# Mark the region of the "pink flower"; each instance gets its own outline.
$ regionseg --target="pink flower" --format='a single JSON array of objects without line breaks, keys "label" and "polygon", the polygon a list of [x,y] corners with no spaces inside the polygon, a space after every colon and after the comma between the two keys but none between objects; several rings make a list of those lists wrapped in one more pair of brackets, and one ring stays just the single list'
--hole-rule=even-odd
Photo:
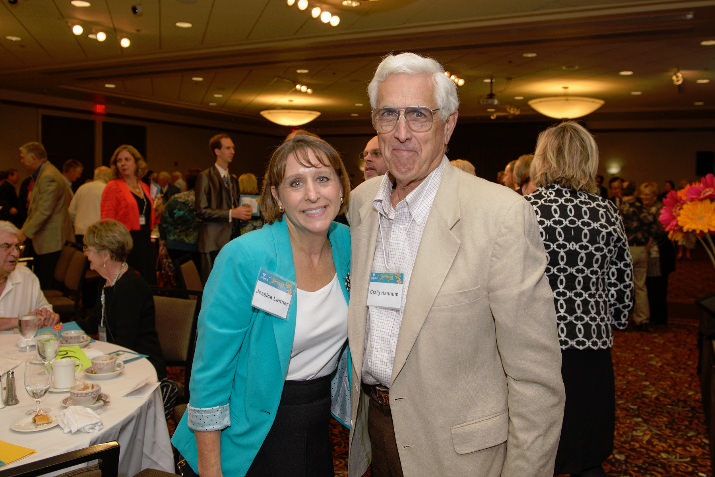
[{"label": "pink flower", "polygon": [[677,217],[684,202],[683,198],[674,190],[671,190],[663,200],[663,206],[660,212],[659,220],[667,231],[673,231],[679,228]]},{"label": "pink flower", "polygon": [[686,189],[687,200],[702,200],[715,199],[715,177],[711,172],[701,179],[700,184],[693,184]]}]

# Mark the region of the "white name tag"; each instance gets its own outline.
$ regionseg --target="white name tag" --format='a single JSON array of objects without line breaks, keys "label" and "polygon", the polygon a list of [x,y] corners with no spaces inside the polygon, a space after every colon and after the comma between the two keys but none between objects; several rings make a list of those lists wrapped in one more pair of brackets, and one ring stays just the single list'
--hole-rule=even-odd
[{"label": "white name tag", "polygon": [[139,221],[140,225],[145,225],[146,223],[146,217],[144,215],[140,215]]},{"label": "white name tag", "polygon": [[295,283],[291,282],[263,269],[260,269],[253,295],[251,305],[270,314],[285,320],[296,288]]},{"label": "white name tag", "polygon": [[367,305],[372,306],[399,309],[402,303],[403,287],[403,273],[371,273],[368,292]]}]

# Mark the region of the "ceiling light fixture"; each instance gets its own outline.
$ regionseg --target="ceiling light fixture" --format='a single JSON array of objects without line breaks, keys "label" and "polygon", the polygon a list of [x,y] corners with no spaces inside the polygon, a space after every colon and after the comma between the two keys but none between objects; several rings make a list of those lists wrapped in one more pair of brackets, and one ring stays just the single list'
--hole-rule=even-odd
[{"label": "ceiling light fixture", "polygon": [[297,68],[296,73],[301,74],[305,74],[309,73],[309,70],[307,69],[298,69]]},{"label": "ceiling light fixture", "polygon": [[[565,94],[563,96],[536,98],[528,101],[529,106],[541,114],[552,118],[561,119],[571,119],[585,116],[593,112],[599,108],[604,104],[603,100],[595,98],[575,96],[569,96]],[[568,87],[564,86],[564,92],[567,93]]]},{"label": "ceiling light fixture", "polygon": [[188,28],[192,28],[192,23],[184,21],[178,21],[180,22],[176,22],[175,25],[176,27],[181,28],[187,29]]},{"label": "ceiling light fixture", "polygon": [[284,126],[298,126],[306,124],[317,118],[321,113],[317,111],[288,109],[275,109],[273,110],[266,110],[260,111],[261,116],[270,121],[276,124]]},{"label": "ceiling light fixture", "polygon": [[624,76],[630,76],[634,74],[634,72],[629,70],[624,70],[619,72],[619,75]]},{"label": "ceiling light fixture", "polygon": [[703,106],[705,104],[704,101],[695,101],[693,104],[696,106]]},{"label": "ceiling light fixture", "polygon": [[638,96],[642,95],[642,92],[641,91],[633,91],[629,94],[636,96]]},{"label": "ceiling light fixture", "polygon": [[706,84],[710,83],[710,79],[706,78],[696,79],[696,83],[701,84]]},{"label": "ceiling light fixture", "polygon": [[320,7],[314,7],[311,11],[311,16],[314,18],[316,18],[320,16],[321,15],[321,11]]},{"label": "ceiling light fixture", "polygon": [[128,48],[131,44],[131,40],[127,37],[122,37],[120,40],[120,46],[123,48]]},{"label": "ceiling light fixture", "polygon": [[306,10],[308,6],[308,1],[306,0],[298,0],[298,1],[297,5],[299,10]]},{"label": "ceiling light fixture", "polygon": [[711,46],[715,45],[715,40],[704,40],[700,42],[701,47],[702,46]]},{"label": "ceiling light fixture", "polygon": [[524,96],[515,96],[514,99],[517,100],[523,100],[524,98]]},{"label": "ceiling light fixture", "polygon": [[195,76],[190,79],[195,82],[200,82],[204,81],[204,78],[199,76]]},{"label": "ceiling light fixture", "polygon": [[526,52],[522,54],[523,57],[528,58],[532,58],[537,56],[537,53],[533,52]]},{"label": "ceiling light fixture", "polygon": [[286,0],[286,2],[289,7],[294,5],[295,4],[295,0]]},{"label": "ceiling light fixture", "polygon": [[676,70],[676,71],[672,76],[671,78],[674,85],[679,86],[683,84],[684,80],[683,74],[679,71],[681,70]]},{"label": "ceiling light fixture", "polygon": [[77,24],[72,27],[72,31],[74,35],[78,36],[82,35],[82,34],[84,30],[82,26],[78,24]]},{"label": "ceiling light fixture", "polygon": [[5,38],[10,41],[13,42],[17,42],[21,41],[21,37],[11,35],[7,35]]},{"label": "ceiling light fixture", "polygon": [[357,0],[343,0],[342,3],[343,6],[350,7],[352,8],[360,6],[361,2]]},{"label": "ceiling light fixture", "polygon": [[106,40],[107,36],[105,32],[101,31],[98,31],[95,36],[97,41],[102,42]]},{"label": "ceiling light fixture", "polygon": [[116,88],[116,84],[108,83],[107,82],[104,86],[109,89],[111,89]]},{"label": "ceiling light fixture", "polygon": [[332,17],[332,15],[331,13],[327,11],[323,11],[320,15],[320,20],[324,23],[329,23]]},{"label": "ceiling light fixture", "polygon": [[86,8],[91,6],[91,4],[89,1],[81,0],[71,0],[71,5],[72,5],[79,8]]},{"label": "ceiling light fixture", "polygon": [[330,20],[330,25],[334,27],[338,26],[340,22],[340,17],[336,15],[333,15]]}]

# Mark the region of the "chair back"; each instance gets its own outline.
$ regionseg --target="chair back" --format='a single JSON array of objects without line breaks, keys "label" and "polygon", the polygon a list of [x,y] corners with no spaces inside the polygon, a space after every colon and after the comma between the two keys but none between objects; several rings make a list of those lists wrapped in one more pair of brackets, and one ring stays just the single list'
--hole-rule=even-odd
[{"label": "chair back", "polygon": [[99,475],[103,477],[118,477],[119,456],[120,450],[118,442],[113,441],[106,443],[98,444],[26,464],[1,471],[2,477],[32,477],[44,475],[51,472],[59,472],[81,464],[96,461],[98,462],[84,469],[75,469],[68,472],[59,474],[59,476],[82,476]]},{"label": "chair back", "polygon": [[64,278],[64,282],[66,289],[72,292],[78,292],[80,288],[85,272],[87,260],[85,256],[81,251],[74,249]]},{"label": "chair back", "polygon": [[73,245],[65,244],[62,249],[54,271],[54,278],[57,283],[64,283],[65,275],[70,263],[71,259],[74,255],[76,249]]},{"label": "chair back", "polygon": [[154,295],[155,315],[155,325],[164,357],[168,364],[186,364],[189,356],[189,350],[195,330],[198,300],[194,299]]},{"label": "chair back", "polygon": [[180,268],[186,290],[190,290],[203,291],[203,285],[201,281],[199,273],[195,264],[193,260],[189,260],[181,264]]}]

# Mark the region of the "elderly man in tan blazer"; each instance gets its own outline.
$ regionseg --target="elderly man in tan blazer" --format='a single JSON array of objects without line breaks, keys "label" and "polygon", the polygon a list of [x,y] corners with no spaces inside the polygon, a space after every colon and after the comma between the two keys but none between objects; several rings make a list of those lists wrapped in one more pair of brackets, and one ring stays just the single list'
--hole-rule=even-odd
[{"label": "elderly man in tan blazer", "polygon": [[20,147],[20,160],[32,174],[34,183],[30,196],[27,218],[21,229],[20,240],[24,241],[25,237],[30,237],[36,255],[35,260],[35,272],[43,289],[54,288],[54,269],[65,241],[73,241],[73,230],[68,208],[72,198],[72,193],[64,177],[55,166],[47,160],[47,154],[43,145],[38,142],[29,142]]},{"label": "elderly man in tan blazer", "polygon": [[544,273],[546,257],[532,209],[517,193],[450,167],[444,151],[457,122],[457,90],[436,61],[409,53],[384,58],[368,88],[381,150],[389,169],[388,175],[367,180],[352,192],[349,214],[352,242],[352,283],[348,329],[353,362],[349,476],[361,476],[371,461],[372,476],[552,476],[563,413],[564,393],[560,370],[561,361],[552,293]]}]

